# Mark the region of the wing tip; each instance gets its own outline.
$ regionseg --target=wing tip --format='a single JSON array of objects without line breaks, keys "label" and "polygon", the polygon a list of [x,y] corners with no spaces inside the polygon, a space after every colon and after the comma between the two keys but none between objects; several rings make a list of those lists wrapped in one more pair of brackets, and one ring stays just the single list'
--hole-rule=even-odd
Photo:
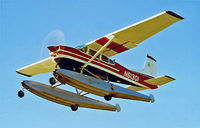
[{"label": "wing tip", "polygon": [[166,10],[166,13],[179,19],[183,20],[184,18],[181,16],[173,12],[168,10],[167,12]]},{"label": "wing tip", "polygon": [[15,71],[18,73],[25,76],[30,77],[32,76],[30,75],[29,75],[22,73],[18,71]]},{"label": "wing tip", "polygon": [[167,75],[164,76],[167,77],[170,79],[172,79],[172,81],[175,80],[176,80],[176,79]]}]

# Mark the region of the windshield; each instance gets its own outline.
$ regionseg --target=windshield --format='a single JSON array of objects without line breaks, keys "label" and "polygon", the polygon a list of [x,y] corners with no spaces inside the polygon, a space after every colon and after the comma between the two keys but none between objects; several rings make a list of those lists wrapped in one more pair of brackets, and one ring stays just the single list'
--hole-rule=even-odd
[{"label": "windshield", "polygon": [[80,45],[74,48],[78,49],[82,49],[86,47],[86,45]]}]

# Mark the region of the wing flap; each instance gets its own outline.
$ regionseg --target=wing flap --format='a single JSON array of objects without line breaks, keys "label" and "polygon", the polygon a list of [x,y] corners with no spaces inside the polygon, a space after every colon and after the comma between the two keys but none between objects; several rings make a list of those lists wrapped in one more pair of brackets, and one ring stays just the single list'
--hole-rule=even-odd
[{"label": "wing flap", "polygon": [[53,58],[50,57],[32,64],[21,68],[16,70],[16,72],[23,75],[28,76],[30,77],[34,75],[39,74],[45,73],[52,72],[56,69],[56,63],[53,59]]},{"label": "wing flap", "polygon": [[169,76],[162,76],[158,77],[150,79],[144,80],[144,82],[145,82],[152,85],[159,85],[160,86],[167,83],[172,81],[175,80],[175,79]]},{"label": "wing flap", "polygon": [[114,32],[107,35],[94,41],[91,41],[85,45],[97,51],[109,40],[111,36],[114,36],[113,42],[109,45],[108,44],[107,49],[102,52],[102,53],[108,57],[112,56],[125,51],[132,48],[136,47],[137,45],[138,44],[144,40],[150,37],[164,29],[176,22],[181,20],[184,19],[184,18],[170,11],[166,11],[149,18],[132,25],[129,26]]}]

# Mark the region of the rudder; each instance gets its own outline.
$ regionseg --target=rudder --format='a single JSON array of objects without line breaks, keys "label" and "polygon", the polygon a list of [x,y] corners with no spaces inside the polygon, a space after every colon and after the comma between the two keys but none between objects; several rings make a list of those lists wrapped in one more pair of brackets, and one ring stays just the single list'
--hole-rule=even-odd
[{"label": "rudder", "polygon": [[152,57],[148,55],[150,54],[147,54],[147,56],[144,67],[142,70],[136,70],[137,72],[147,75],[154,77],[158,76],[157,75],[157,69],[156,60]]}]

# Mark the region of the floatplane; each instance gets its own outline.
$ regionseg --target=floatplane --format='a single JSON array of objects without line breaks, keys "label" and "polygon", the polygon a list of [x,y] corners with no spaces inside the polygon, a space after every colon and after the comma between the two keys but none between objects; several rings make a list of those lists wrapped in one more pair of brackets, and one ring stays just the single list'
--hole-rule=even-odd
[{"label": "floatplane", "polygon": [[[87,97],[86,94],[93,94],[102,97],[108,101],[114,98],[119,98],[149,102],[154,102],[154,98],[152,94],[148,95],[145,95],[137,91],[148,89],[156,89],[160,86],[172,81],[176,79],[166,75],[162,76],[157,76],[156,60],[151,55],[147,55],[145,64],[143,70],[131,70],[121,65],[114,60],[110,59],[110,57],[128,50],[135,47],[144,40],[166,28],[174,23],[183,19],[184,18],[171,11],[165,11],[154,16],[132,25],[111,33],[98,39],[77,47],[75,48],[61,45],[55,46],[48,46],[50,53],[50,57],[16,70],[17,73],[30,77],[34,75],[52,72],[52,76],[49,80],[49,85],[33,81],[27,80],[22,81],[23,89],[18,92],[18,97],[24,97],[24,89],[25,89],[41,97],[54,102],[71,107],[74,112],[80,107],[112,111],[120,111],[120,106],[117,104],[113,105]],[[59,88],[60,85],[69,85],[75,88],[75,92],[70,92],[66,90]],[[125,87],[117,85],[119,83],[125,85]]]}]

